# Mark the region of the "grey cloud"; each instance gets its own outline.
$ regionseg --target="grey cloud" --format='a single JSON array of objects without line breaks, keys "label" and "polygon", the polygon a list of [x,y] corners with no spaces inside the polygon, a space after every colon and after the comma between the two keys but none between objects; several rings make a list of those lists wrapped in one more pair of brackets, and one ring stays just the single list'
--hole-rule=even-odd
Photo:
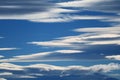
[{"label": "grey cloud", "polygon": [[54,4],[49,2],[48,0],[33,0],[35,1],[31,0],[0,0],[0,15],[10,15],[25,14],[29,14],[27,13],[31,14],[29,13],[40,12],[45,11],[53,6]]},{"label": "grey cloud", "polygon": [[89,9],[95,10],[99,11],[110,12],[120,13],[120,1],[118,0],[104,0],[106,1],[102,1],[98,3],[97,3],[90,7],[87,8]]},{"label": "grey cloud", "polygon": [[[113,0],[105,0],[107,1],[101,0],[96,1],[94,0],[90,0],[92,1],[86,0],[69,0],[65,1],[61,0],[60,1],[48,0],[30,0],[23,0],[25,1],[15,0],[10,1],[8,0],[4,0],[0,1],[0,19],[13,19],[22,20],[26,20],[34,22],[68,22],[76,20],[98,20],[102,21],[106,19],[107,19],[107,21],[111,20],[111,18],[109,15],[108,17],[100,15],[98,16],[88,16],[90,15],[84,16],[76,15],[82,11],[86,10],[91,11],[91,10],[96,11],[96,10],[102,12],[100,11],[109,12],[117,12],[118,14],[119,10],[116,8],[119,8],[119,5],[115,5],[117,2],[117,4],[120,2],[118,1],[114,1],[114,2],[112,5]],[[80,7],[81,8],[76,8],[76,7]],[[110,18],[110,19],[108,18],[109,16]],[[69,8],[64,8],[67,7]],[[114,21],[116,21],[115,19]],[[4,15],[6,16],[3,16]]]}]

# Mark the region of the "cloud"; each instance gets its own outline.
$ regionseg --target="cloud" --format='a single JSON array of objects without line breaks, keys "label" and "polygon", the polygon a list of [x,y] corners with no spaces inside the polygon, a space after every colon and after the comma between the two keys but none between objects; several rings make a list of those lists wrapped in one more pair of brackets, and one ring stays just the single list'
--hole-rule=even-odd
[{"label": "cloud", "polygon": [[[100,27],[86,28],[82,28],[76,29],[73,31],[80,32],[84,32],[97,33],[102,33],[100,34],[104,33],[102,34],[106,33],[120,33],[119,30],[120,30],[119,25],[117,25],[113,27]],[[106,32],[107,31],[109,32]],[[114,35],[115,34],[113,34],[113,35]],[[112,35],[111,34],[111,36],[112,36]],[[118,34],[118,36],[119,36],[119,35]],[[107,36],[106,35],[106,37],[107,37]]]},{"label": "cloud", "polygon": [[107,56],[104,58],[116,60],[120,60],[120,55],[110,55],[112,56]]},{"label": "cloud", "polygon": [[89,28],[82,28],[76,29],[73,31],[78,32],[86,32],[83,34],[72,36],[61,37],[54,40],[49,41],[37,42],[32,41],[34,42],[28,42],[28,44],[32,44],[41,46],[54,47],[74,47],[78,46],[76,47],[80,46],[77,44],[80,44],[84,46],[85,45],[104,45],[115,44],[119,45],[120,43],[120,39],[119,41],[120,35],[120,29],[117,25],[117,27],[97,27],[97,28],[95,27],[91,28],[93,27]]},{"label": "cloud", "polygon": [[66,54],[69,54],[80,53],[84,51],[74,50],[59,50],[55,52]]},{"label": "cloud", "polygon": [[73,31],[80,32],[84,32],[88,33],[93,34],[93,36],[89,36],[86,38],[90,39],[91,37],[91,39],[104,38],[102,39],[106,38],[110,38],[112,39],[106,40],[92,41],[87,44],[94,45],[102,45],[115,44],[120,45],[120,40],[118,39],[113,40],[112,38],[118,38],[120,37],[120,32],[119,31],[120,29],[118,24],[117,26],[113,27],[100,27],[94,28],[96,27],[92,28],[84,28],[76,29]]},{"label": "cloud", "polygon": [[[103,79],[104,77],[108,78],[110,77],[105,76],[101,76],[110,72],[111,72],[115,71],[120,70],[120,64],[116,63],[104,64],[95,65],[86,67],[87,66],[79,66],[81,65],[75,66],[57,66],[45,64],[35,64],[24,66],[22,66],[9,63],[1,63],[0,66],[1,67],[1,65],[6,64],[9,66],[6,66],[2,69],[1,69],[0,70],[2,70],[2,73],[1,72],[2,76],[1,74],[0,77],[5,78],[9,80],[16,79],[29,79],[31,80],[33,78],[39,79],[43,79],[45,76],[46,78],[49,77],[48,80],[52,78],[53,76],[53,78],[57,77],[64,79],[65,77],[69,77],[71,78],[73,77],[77,79],[78,77],[78,80],[80,79],[82,80],[87,79],[84,77],[90,76],[88,77],[93,78],[93,75],[102,80],[105,80]],[[19,66],[23,69],[21,70],[12,70],[9,68],[18,68],[18,66]],[[15,66],[12,66],[13,65]],[[6,71],[8,72],[5,72]]]},{"label": "cloud", "polygon": [[90,0],[75,0],[73,1],[74,0],[66,2],[59,3],[57,4],[63,7],[90,7],[95,4],[101,2],[105,1],[103,0],[96,0],[98,1]]},{"label": "cloud", "polygon": [[[45,52],[37,53],[25,55],[21,55],[13,56],[12,58],[6,59],[1,59],[0,62],[32,62],[36,61],[34,62],[43,61],[55,61],[60,60],[58,61],[65,60],[73,60],[69,58],[63,59],[65,54],[67,56],[69,57],[70,54],[74,54],[72,55],[76,54],[80,54],[84,51],[76,50],[55,50],[57,51]],[[59,59],[58,57],[59,55]]]},{"label": "cloud", "polygon": [[[73,15],[75,14],[71,15],[67,13],[70,12],[70,13],[75,11],[69,10],[64,10],[64,8],[62,12],[61,9],[56,10],[52,9],[54,10],[50,10],[45,12],[30,14],[17,16],[18,15],[8,16],[0,16],[0,19],[9,19],[22,20],[26,20],[34,22],[45,22],[49,23],[60,22],[69,22],[75,20],[104,20],[109,18],[105,16],[96,16],[82,15]],[[62,14],[63,13],[65,14]]]},{"label": "cloud", "polygon": [[0,48],[0,51],[4,51],[11,50],[15,50],[19,48]]},{"label": "cloud", "polygon": [[108,41],[99,41],[88,43],[91,45],[106,45],[115,44],[120,45],[120,40],[112,40]]},{"label": "cloud", "polygon": [[[73,31],[81,34],[70,36],[59,37],[49,41],[38,41],[28,42],[28,44],[38,45],[36,46],[40,47],[39,46],[51,48],[65,48],[69,50],[75,50],[73,49],[80,51],[78,50],[83,51],[82,54],[69,54],[69,58],[74,59],[75,59],[75,58],[79,60],[84,59],[105,59],[105,56],[114,55],[118,55],[119,51],[118,47],[120,46],[120,39],[119,41],[120,36],[120,32],[119,32],[120,30],[119,25],[115,25],[117,26],[107,27],[94,27],[84,28],[80,28],[72,30]],[[64,56],[62,55],[63,59],[64,57],[65,56],[66,59],[67,57],[67,56],[65,53]],[[51,54],[48,57],[47,55],[47,59],[52,56],[53,57]],[[73,52],[71,51],[66,51],[63,53],[68,52]],[[57,50],[60,52],[65,51],[63,50],[61,51]],[[103,52],[103,48],[105,48],[104,50]],[[112,51],[116,51],[115,53]],[[56,58],[58,58],[57,55]],[[103,55],[100,54],[102,53]],[[59,56],[61,56],[60,54]],[[88,56],[89,54],[89,58]]]},{"label": "cloud", "polygon": [[0,55],[0,59],[3,58],[5,57],[2,55]]},{"label": "cloud", "polygon": [[28,0],[20,1],[16,0],[8,1],[10,0],[6,0],[4,1],[0,1],[0,15],[20,15],[29,14],[37,12],[41,12],[45,11],[49,8],[50,9],[54,4],[51,3],[46,0],[42,1],[41,0],[37,0],[31,1],[33,0]]},{"label": "cloud", "polygon": [[120,8],[119,4],[120,2],[120,1],[116,0],[96,0],[98,1],[94,0],[73,0],[75,1],[71,1],[59,3],[58,4],[63,7],[78,7],[83,9],[84,10],[100,11],[101,13],[101,11],[105,12],[118,13],[120,12],[119,8]]},{"label": "cloud", "polygon": [[2,78],[0,78],[0,80],[6,80],[8,79]]},{"label": "cloud", "polygon": [[0,39],[3,38],[5,37],[0,37]]},{"label": "cloud", "polygon": [[120,65],[118,64],[111,63],[107,65],[101,65],[103,64],[93,66],[89,69],[92,69],[93,71],[97,71],[100,72],[98,71],[105,72],[111,72],[109,71],[118,69],[119,71],[120,68],[119,67]]},{"label": "cloud", "polygon": [[15,71],[18,70],[16,71],[23,70],[21,66],[16,65],[8,63],[1,63],[0,65],[0,69],[5,70],[13,70]]},{"label": "cloud", "polygon": [[4,73],[0,73],[0,76],[9,76],[14,75],[12,73],[8,72],[2,72]]},{"label": "cloud", "polygon": [[[29,0],[21,1],[13,0],[12,2],[6,1],[1,1],[0,14],[0,19],[9,19],[26,20],[36,22],[47,22],[51,23],[56,22],[68,22],[76,20],[97,20],[108,21],[112,19],[114,18],[112,17],[116,17],[116,15],[111,17],[112,16],[108,16],[98,15],[99,16],[91,15],[76,15],[79,13],[85,10],[89,10],[88,11],[92,9],[93,10],[95,10],[94,7],[101,11],[103,9],[104,11],[108,11],[106,10],[108,9],[104,10],[108,4],[109,3],[112,3],[110,2],[114,0],[107,1],[101,0],[94,1],[96,0],[77,0],[65,2],[54,2],[46,0],[44,1],[38,0],[31,1],[33,0],[31,0],[27,1]],[[96,6],[102,4],[105,6],[101,7]],[[77,7],[82,7],[84,8],[79,8],[75,9],[73,9]],[[113,7],[111,4],[109,4],[111,9],[112,6]],[[116,3],[118,2],[113,1]],[[67,7],[69,8],[64,8]],[[113,11],[112,9],[111,11]],[[74,8],[71,8],[72,7]]]}]

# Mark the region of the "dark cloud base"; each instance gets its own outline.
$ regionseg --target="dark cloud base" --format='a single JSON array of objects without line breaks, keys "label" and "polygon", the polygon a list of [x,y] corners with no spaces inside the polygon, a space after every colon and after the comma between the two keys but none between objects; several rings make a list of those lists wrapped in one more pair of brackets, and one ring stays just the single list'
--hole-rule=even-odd
[{"label": "dark cloud base", "polygon": [[31,0],[11,0],[13,1],[7,0],[0,0],[0,15],[13,15],[26,14],[30,14],[35,12],[39,12],[46,11],[46,10],[51,8],[51,7],[55,5],[47,0],[43,0],[45,1],[41,0],[33,0],[35,1]]}]

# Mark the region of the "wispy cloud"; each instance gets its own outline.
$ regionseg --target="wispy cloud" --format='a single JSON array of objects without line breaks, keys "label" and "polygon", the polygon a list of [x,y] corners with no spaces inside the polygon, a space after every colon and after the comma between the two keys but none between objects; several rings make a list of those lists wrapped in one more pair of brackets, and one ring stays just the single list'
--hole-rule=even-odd
[{"label": "wispy cloud", "polygon": [[112,56],[107,56],[104,58],[116,60],[120,60],[120,55],[110,55]]},{"label": "wispy cloud", "polygon": [[56,52],[66,54],[71,54],[80,53],[84,51],[76,50],[57,50],[59,51],[54,51]]},{"label": "wispy cloud", "polygon": [[0,80],[6,80],[8,79],[2,78],[0,78]]},{"label": "wispy cloud", "polygon": [[2,55],[0,55],[0,59],[3,58],[5,57]]},{"label": "wispy cloud", "polygon": [[96,0],[98,1],[94,0],[73,0],[75,1],[71,1],[59,3],[58,4],[63,7],[78,7],[83,9],[84,10],[100,11],[101,13],[101,11],[106,12],[110,12],[115,13],[113,12],[119,13],[120,9],[119,11],[120,6],[119,5],[120,1],[116,0],[105,0],[107,1],[103,0]]},{"label": "wispy cloud", "polygon": [[42,1],[41,0],[37,0],[31,1],[33,0],[26,0],[22,1],[14,0],[10,1],[6,0],[7,1],[0,1],[1,5],[0,3],[0,15],[20,15],[33,13],[37,12],[41,12],[45,11],[49,8],[51,8],[54,4],[51,3],[46,0]]},{"label": "wispy cloud", "polygon": [[0,39],[3,38],[5,37],[0,37]]},{"label": "wispy cloud", "polygon": [[15,50],[19,48],[0,48],[0,51],[4,51],[11,50]]},{"label": "wispy cloud", "polygon": [[12,73],[8,72],[2,72],[4,73],[0,73],[0,76],[9,76],[14,75]]},{"label": "wispy cloud", "polygon": [[[75,29],[74,31],[80,32],[84,32],[97,33],[102,33],[100,34],[104,33],[120,33],[119,30],[120,30],[119,25],[116,25],[112,27],[95,27],[91,28],[93,27],[89,28],[83,28]],[[106,32],[107,31],[109,32]],[[114,35],[115,34],[113,34],[113,35]],[[111,34],[111,36],[112,36],[112,35]]]},{"label": "wispy cloud", "polygon": [[[95,45],[104,44],[102,45],[109,44],[118,44],[118,45],[120,44],[120,40],[118,39],[117,38],[120,38],[120,31],[119,33],[120,28],[118,27],[101,27],[95,28],[96,27],[92,28],[82,28],[76,29],[73,31],[78,32],[85,32],[85,33],[80,35],[72,36],[61,37],[51,41],[37,42],[28,42],[28,44],[33,44],[43,46],[63,47],[74,47],[78,45],[78,44],[85,45]],[[108,40],[104,40],[105,39],[109,39]],[[112,39],[116,38],[115,40]],[[98,39],[97,41],[94,40]],[[92,38],[93,40],[91,40]],[[102,40],[100,39],[104,39]]]},{"label": "wispy cloud", "polygon": [[[45,64],[34,64],[26,66],[15,65],[10,63],[1,63],[0,66],[1,67],[0,70],[2,70],[3,73],[1,73],[0,77],[12,79],[14,78],[15,79],[22,79],[20,78],[24,79],[27,78],[25,79],[37,78],[35,79],[39,78],[51,76],[52,77],[56,76],[64,78],[66,76],[71,76],[75,75],[82,76],[82,79],[86,77],[88,74],[90,78],[91,75],[91,79],[93,75],[94,75],[99,78],[101,77],[101,78],[104,76],[98,75],[99,74],[106,74],[106,73],[118,70],[120,70],[120,64],[115,63],[105,64],[101,64],[85,67],[87,66],[80,66],[82,65],[74,66],[57,66]],[[96,76],[95,73],[97,73],[98,74]],[[15,69],[15,70],[13,69],[14,67]],[[79,78],[81,79],[80,76]],[[7,66],[4,66],[5,65]],[[18,73],[19,72],[21,73]]]},{"label": "wispy cloud", "polygon": [[[0,62],[33,62],[46,61],[60,61],[65,60],[65,61],[69,60],[73,60],[69,58],[68,60],[68,58],[64,59],[64,55],[68,55],[69,56],[71,54],[80,54],[84,51],[76,50],[57,50],[55,51],[47,52],[35,53],[26,55],[22,55],[14,56],[13,58],[5,59],[1,59]],[[61,56],[58,57],[60,58],[55,58],[59,56],[58,55],[63,55],[63,57]]]},{"label": "wispy cloud", "polygon": [[[99,27],[83,28],[75,29],[72,31],[80,33],[79,35],[70,36],[66,36],[57,38],[50,41],[41,41],[35,42],[37,41],[29,42],[27,43],[30,44],[46,47],[53,48],[59,47],[57,48],[68,48],[69,50],[72,49],[83,51],[83,54],[87,54],[86,55],[89,53],[89,50],[86,49],[91,48],[91,49],[94,48],[95,50],[94,46],[96,46],[100,48],[105,46],[108,46],[109,48],[109,45],[115,45],[119,46],[120,44],[120,39],[119,41],[120,36],[120,32],[119,32],[120,30],[119,25],[115,25],[117,26],[109,27]],[[109,55],[110,54],[106,54],[110,52],[107,50],[109,52],[105,53],[103,53],[105,55],[100,55],[101,53],[96,53],[99,58],[97,59],[105,59],[105,56]],[[84,59],[85,59],[89,58],[87,56],[85,58],[84,55],[80,54],[79,56],[82,56],[82,60],[83,58],[84,56]],[[72,51],[66,51],[63,53],[71,52],[72,54]],[[91,56],[92,59],[95,59],[95,57]],[[60,52],[64,51],[65,50],[60,51],[62,50],[58,51],[60,50],[57,51]],[[77,58],[78,54],[77,54],[73,54],[76,55]],[[71,59],[74,59],[72,56]],[[119,52],[118,49],[117,51]],[[113,54],[112,52],[111,55]],[[85,33],[82,33],[83,32]]]},{"label": "wispy cloud", "polygon": [[[105,1],[103,0],[96,0],[98,1],[92,0],[77,0],[65,2],[54,2],[54,3],[50,1],[45,0],[45,1],[38,0],[34,0],[34,2],[31,0],[27,1],[29,0],[21,1],[13,0],[12,2],[6,1],[1,1],[0,14],[0,19],[12,19],[23,20],[27,20],[35,22],[67,22],[77,20],[100,20],[105,21],[103,20],[108,21],[112,19],[117,16],[109,16],[97,15],[99,16],[92,15],[94,16],[87,14],[89,15],[76,15],[79,13],[85,10],[87,11],[91,10],[96,11],[96,10],[100,11],[115,12],[120,10],[116,9],[111,9],[114,7],[119,7],[119,5],[115,5],[116,3],[120,3],[120,2],[115,0],[116,1],[110,0]],[[76,10],[76,7],[80,7],[78,8]],[[104,6],[101,6],[102,4]],[[4,2],[4,6],[3,4]],[[100,6],[98,6],[99,4]],[[8,12],[9,10],[9,14]],[[3,15],[4,13],[4,17]],[[111,4],[112,3],[114,4]],[[108,5],[110,6],[107,6]],[[69,8],[66,8],[67,7]],[[74,8],[71,8],[72,7]]]}]

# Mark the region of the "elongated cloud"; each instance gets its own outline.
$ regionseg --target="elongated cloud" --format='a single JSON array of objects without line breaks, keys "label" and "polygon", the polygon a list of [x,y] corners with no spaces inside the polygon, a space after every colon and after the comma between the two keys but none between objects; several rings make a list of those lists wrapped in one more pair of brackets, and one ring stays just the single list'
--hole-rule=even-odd
[{"label": "elongated cloud", "polygon": [[0,55],[0,58],[4,58],[4,56],[2,55]]},{"label": "elongated cloud", "polygon": [[[29,42],[27,43],[29,44],[38,45],[39,48],[39,46],[42,47],[40,46],[51,48],[57,48],[55,47],[62,48],[68,48],[69,50],[73,48],[74,49],[82,51],[83,54],[76,54],[71,54],[70,58],[72,59],[76,58],[73,56],[77,55],[76,56],[77,59],[79,56],[79,59],[88,59],[88,57],[84,55],[84,54],[89,55],[90,59],[105,59],[105,56],[109,56],[109,54],[106,53],[110,53],[110,55],[115,55],[113,54],[118,55],[119,51],[118,47],[120,46],[120,32],[119,32],[120,30],[119,25],[115,25],[117,26],[109,27],[97,27],[85,28],[81,28],[75,29],[72,31],[80,33],[82,32],[84,34],[82,34],[71,36],[58,37],[58,38],[48,41],[41,41],[35,42],[37,41]],[[103,47],[106,47],[104,53],[102,50]],[[117,53],[112,53],[112,49],[117,51],[115,52]],[[71,51],[65,51],[66,54],[68,52],[73,52]],[[98,56],[98,58],[95,57],[96,53]],[[60,52],[64,51],[64,50],[61,51],[57,50]],[[102,53],[104,55],[101,55],[101,51]],[[115,47],[112,47],[113,45]],[[111,46],[111,49],[108,48],[110,48]],[[96,47],[98,48],[95,48]],[[91,49],[88,49],[89,48]]]},{"label": "elongated cloud", "polygon": [[[32,62],[36,61],[34,62],[43,61],[55,61],[60,60],[58,61],[64,60],[68,60],[68,59],[63,59],[65,54],[67,56],[69,57],[70,54],[74,54],[72,55],[76,54],[80,54],[84,51],[76,50],[56,50],[58,51],[45,52],[37,53],[26,55],[22,55],[14,56],[13,58],[5,59],[1,59],[0,62]],[[58,57],[59,56],[58,60],[56,57]],[[69,61],[70,60],[72,59],[69,59]]]},{"label": "elongated cloud", "polygon": [[8,79],[2,78],[0,78],[0,80],[6,80]]},{"label": "elongated cloud", "polygon": [[[85,32],[85,34],[78,35],[74,36],[69,36],[58,38],[54,40],[51,41],[37,42],[32,41],[34,42],[28,42],[28,44],[33,44],[43,46],[63,47],[74,47],[78,45],[76,43],[84,45],[84,44],[87,45],[102,45],[115,44],[120,45],[120,39],[119,41],[120,35],[120,28],[118,27],[119,25],[116,27],[102,27],[94,28],[96,27],[92,28],[82,28],[76,29],[73,31],[78,32]],[[107,39],[109,40],[104,40],[106,39]],[[102,38],[103,40],[101,40]],[[117,39],[114,39],[115,38]],[[92,39],[94,40],[91,40]]]},{"label": "elongated cloud", "polygon": [[[2,69],[2,73],[0,73],[0,77],[12,80],[13,79],[27,79],[31,80],[32,78],[41,79],[45,77],[49,77],[50,79],[49,75],[50,76],[55,78],[55,76],[63,79],[66,77],[71,77],[71,79],[73,75],[75,79],[77,76],[77,78],[82,80],[87,79],[84,77],[90,76],[88,77],[93,78],[93,75],[97,77],[97,78],[101,78],[101,80],[105,80],[104,79],[105,76],[101,76],[104,74],[109,73],[107,72],[112,72],[118,70],[120,70],[120,64],[114,63],[106,64],[102,64],[90,66],[89,67],[83,66],[77,65],[79,66],[57,66],[45,64],[34,64],[26,66],[22,66],[9,63],[2,63],[1,62],[0,67],[2,67],[4,68],[0,69],[1,71]],[[3,67],[3,65],[8,65],[6,66]],[[110,78],[108,77],[106,75],[106,78]],[[17,70],[12,69],[14,68]],[[80,77],[81,75],[82,77],[82,78]]]},{"label": "elongated cloud", "polygon": [[30,0],[26,0],[22,1],[14,0],[11,1],[7,0],[3,0],[1,1],[0,2],[0,15],[18,15],[23,14],[21,15],[25,14],[29,14],[32,13],[45,11],[49,8],[55,4],[53,4],[51,3],[46,0],[43,1],[39,0],[33,0],[35,1]]},{"label": "elongated cloud", "polygon": [[14,75],[12,73],[8,72],[3,72],[5,73],[0,73],[0,76],[5,76],[3,75],[7,76]]},{"label": "elongated cloud", "polygon": [[76,50],[59,50],[55,52],[66,54],[69,54],[80,53],[84,51]]},{"label": "elongated cloud", "polygon": [[0,48],[0,51],[4,51],[11,50],[15,50],[19,48]]},{"label": "elongated cloud", "polygon": [[[73,31],[80,32],[84,32],[97,33],[102,33],[100,34],[104,33],[120,33],[119,30],[120,30],[120,26],[119,28],[120,25],[117,25],[114,27],[100,27],[88,28],[84,28],[76,29]],[[107,31],[109,32],[106,32]],[[113,35],[114,35],[115,34],[113,34]],[[110,36],[110,35],[109,34],[109,36]],[[111,36],[112,36],[112,35],[111,34]],[[107,37],[107,36],[106,35],[106,37]]]},{"label": "elongated cloud", "polygon": [[119,14],[120,10],[119,11],[120,6],[119,5],[120,1],[116,0],[73,0],[75,1],[70,1],[66,2],[58,3],[60,6],[67,7],[76,7],[83,8],[84,11],[84,9],[87,10],[93,10],[94,12],[94,10],[98,11],[109,12],[118,12]]},{"label": "elongated cloud", "polygon": [[116,60],[120,60],[120,55],[110,55],[112,56],[107,56],[104,58]]},{"label": "elongated cloud", "polygon": [[[106,16],[100,15],[96,16],[92,15],[76,15],[82,11],[87,10],[87,11],[91,10],[95,11],[97,10],[101,12],[101,11],[106,12],[117,12],[119,11],[119,7],[118,3],[120,3],[119,1],[115,0],[105,0],[107,1],[101,0],[96,0],[98,1],[92,0],[74,0],[63,2],[57,2],[45,0],[44,1],[38,0],[33,0],[35,1],[29,0],[22,1],[14,0],[12,2],[6,1],[1,1],[0,8],[0,19],[9,19],[26,20],[36,22],[67,22],[77,20],[105,20],[109,21],[115,17],[119,18],[116,15],[111,17],[112,16]],[[81,7],[79,8],[75,9],[77,8],[75,7]],[[114,8],[117,7],[116,9]],[[118,5],[115,5],[116,4]],[[101,6],[98,6],[99,5]],[[107,6],[108,5],[110,6]],[[72,7],[74,8],[71,8]],[[113,8],[115,9],[112,9]]]},{"label": "elongated cloud", "polygon": [[0,39],[3,38],[5,37],[0,37]]}]

